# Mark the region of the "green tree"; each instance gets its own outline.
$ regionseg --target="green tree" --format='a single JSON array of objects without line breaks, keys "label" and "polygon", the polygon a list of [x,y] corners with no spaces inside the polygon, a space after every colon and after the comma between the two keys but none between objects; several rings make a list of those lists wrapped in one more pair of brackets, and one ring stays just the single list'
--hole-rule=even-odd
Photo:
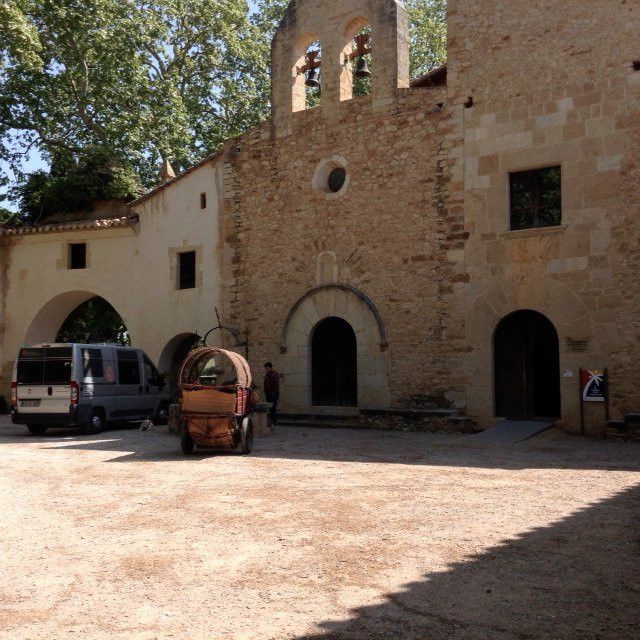
[{"label": "green tree", "polygon": [[72,213],[89,211],[95,202],[108,199],[131,200],[141,193],[138,177],[127,162],[113,157],[102,147],[92,147],[84,150],[83,154],[77,159],[67,152],[54,153],[51,158],[51,169],[47,172],[40,170],[30,174],[12,190],[13,197],[18,203],[24,221],[34,223],[45,219],[53,213]]},{"label": "green tree", "polygon": [[0,207],[0,226],[19,226],[23,221],[21,217],[17,214],[3,207]]},{"label": "green tree", "polygon": [[104,299],[100,297],[95,297],[80,305],[68,316],[60,329],[56,338],[56,342],[76,342],[87,343],[110,342],[125,345],[130,345],[131,341],[124,322],[115,309]]},{"label": "green tree", "polygon": [[[254,13],[249,17],[247,0],[0,0],[0,141],[0,157],[11,165],[23,184],[13,195],[32,219],[45,209],[67,208],[72,203],[55,199],[68,190],[84,189],[80,168],[95,164],[95,157],[112,158],[96,169],[99,174],[112,174],[107,190],[124,191],[134,171],[146,187],[154,184],[160,158],[169,158],[177,171],[187,167],[231,138],[268,117],[270,41],[288,3],[284,0],[260,0]],[[445,61],[445,0],[407,0],[411,23],[411,70],[415,76]],[[27,179],[20,173],[22,158],[34,147],[52,164],[49,178],[40,174]],[[64,163],[74,178],[70,183],[59,169]],[[80,198],[79,208],[87,208],[87,199]]]},{"label": "green tree", "polygon": [[446,41],[447,37],[446,18],[446,0],[406,0],[406,5],[409,17],[410,67],[410,74],[413,79],[445,63],[446,59]]},{"label": "green tree", "polygon": [[0,129],[2,157],[18,165],[24,149],[35,145],[49,160],[57,150],[71,154],[77,159],[89,148],[101,146],[119,158],[125,158],[148,182],[155,174],[159,158],[168,156],[179,170],[266,116],[265,66],[256,26],[250,23],[246,0],[16,0],[0,0],[1,16],[9,25],[0,38],[0,59],[4,65],[0,77]]}]

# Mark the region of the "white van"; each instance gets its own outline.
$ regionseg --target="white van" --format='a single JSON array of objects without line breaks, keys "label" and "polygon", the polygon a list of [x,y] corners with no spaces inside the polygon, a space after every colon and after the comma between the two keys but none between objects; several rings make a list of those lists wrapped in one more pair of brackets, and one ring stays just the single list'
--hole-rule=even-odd
[{"label": "white van", "polygon": [[170,397],[164,381],[147,355],[140,349],[109,344],[75,344],[41,344],[22,347],[14,364],[11,397],[13,423],[26,425],[33,435],[43,435],[49,426],[80,426],[87,433],[98,434],[106,423],[136,421],[149,418],[155,421],[166,421]]}]

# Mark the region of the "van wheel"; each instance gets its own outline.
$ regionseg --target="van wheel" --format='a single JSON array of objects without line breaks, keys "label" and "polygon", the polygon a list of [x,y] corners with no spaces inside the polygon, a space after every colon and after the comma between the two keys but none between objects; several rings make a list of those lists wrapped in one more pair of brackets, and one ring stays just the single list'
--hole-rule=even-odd
[{"label": "van wheel", "polygon": [[39,425],[27,425],[27,427],[30,433],[35,436],[40,436],[44,435],[47,430],[47,426]]},{"label": "van wheel", "polygon": [[102,411],[97,409],[92,411],[91,416],[87,424],[85,425],[84,432],[86,434],[94,435],[102,432],[104,425],[104,415]]},{"label": "van wheel", "polygon": [[160,425],[164,425],[168,423],[169,411],[169,406],[167,402],[163,402],[159,405],[157,413],[155,417],[154,423]]},{"label": "van wheel", "polygon": [[181,434],[181,448],[183,453],[187,455],[192,453],[194,448],[194,440],[185,429]]},{"label": "van wheel", "polygon": [[241,433],[240,450],[242,454],[248,454],[252,452],[254,438],[252,420],[248,417],[243,419],[241,427]]}]

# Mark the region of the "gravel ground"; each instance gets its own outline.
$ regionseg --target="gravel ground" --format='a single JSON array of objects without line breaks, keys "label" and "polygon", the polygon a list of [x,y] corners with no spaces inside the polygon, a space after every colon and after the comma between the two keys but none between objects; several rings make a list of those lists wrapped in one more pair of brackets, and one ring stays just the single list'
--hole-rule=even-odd
[{"label": "gravel ground", "polygon": [[506,640],[531,638],[637,640],[640,635],[640,444],[575,438],[552,430],[522,443],[505,446],[479,444],[462,435],[284,428],[257,442],[252,456],[200,453],[184,458],[177,439],[160,427],[146,432],[122,428],[91,437],[59,429],[37,439],[4,418],[0,421],[0,639],[100,638],[213,640],[278,639],[317,640],[337,639]]}]

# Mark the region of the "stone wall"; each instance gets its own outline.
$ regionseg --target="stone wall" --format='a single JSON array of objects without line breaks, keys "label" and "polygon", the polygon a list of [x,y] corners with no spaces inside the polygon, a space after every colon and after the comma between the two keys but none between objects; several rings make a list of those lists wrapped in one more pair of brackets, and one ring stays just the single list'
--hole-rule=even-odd
[{"label": "stone wall", "polygon": [[[640,406],[636,369],[640,356],[640,324],[636,311],[640,290],[638,204],[640,72],[637,39],[640,5],[626,0],[557,2],[449,0],[448,89],[394,89],[392,100],[352,99],[324,90],[322,109],[301,111],[292,108],[290,57],[275,76],[276,120],[228,144],[225,167],[226,314],[232,325],[249,329],[250,357],[254,368],[269,358],[284,372],[283,402],[300,411],[308,404],[309,370],[299,363],[309,359],[308,335],[316,322],[333,309],[345,310],[338,298],[321,301],[309,292],[328,282],[352,286],[371,300],[385,327],[388,346],[385,357],[366,309],[352,321],[361,324],[363,350],[377,359],[361,360],[385,404],[400,406],[412,395],[445,392],[445,397],[487,425],[494,419],[493,337],[500,320],[515,310],[538,310],[553,323],[559,336],[563,425],[570,430],[579,429],[578,368],[608,368],[611,376],[612,414],[620,414]],[[562,224],[556,228],[509,231],[509,172],[560,165],[562,173]],[[273,53],[286,52],[284,35],[305,29],[301,21],[352,5],[332,0],[330,4],[296,2]],[[317,188],[323,162],[346,166],[348,185],[336,195]],[[587,407],[588,431],[599,434],[604,424],[602,406]],[[299,321],[288,316],[305,295],[311,296]],[[393,68],[385,79],[401,85],[402,69]],[[293,325],[294,339],[283,339],[283,327]],[[404,59],[400,48],[394,64]]]},{"label": "stone wall", "polygon": [[[234,141],[226,153],[225,182],[225,231],[231,266],[228,294],[229,323],[249,331],[251,365],[257,369],[269,358],[284,375],[283,404],[302,410],[309,385],[306,372],[279,365],[282,332],[292,307],[310,290],[327,283],[347,284],[368,296],[381,316],[389,344],[386,369],[365,372],[378,377],[380,392],[396,403],[419,392],[461,388],[446,360],[451,350],[447,337],[449,311],[444,301],[459,277],[458,253],[463,236],[461,207],[452,218],[447,198],[455,162],[447,153],[447,141],[457,134],[451,111],[440,106],[445,99],[441,88],[400,89],[392,109],[372,111],[369,96],[342,102],[336,118],[323,118],[316,109],[294,113],[292,136],[272,138],[268,127]],[[339,193],[327,193],[317,181],[319,164],[336,158],[346,167],[348,184]],[[375,335],[364,342],[379,354],[383,348]],[[378,404],[370,394],[365,404]],[[321,312],[310,324],[328,314]],[[303,335],[297,347],[305,348]],[[297,387],[293,397],[286,389]]]},{"label": "stone wall", "polygon": [[[575,431],[579,425],[578,368],[609,368],[613,411],[616,416],[640,405],[636,368],[640,360],[639,325],[636,310],[640,292],[638,238],[639,191],[640,73],[633,65],[640,54],[636,39],[640,24],[640,5],[630,2],[564,2],[559,12],[557,3],[450,1],[449,98],[453,101],[473,96],[473,107],[464,111],[465,219],[470,236],[465,255],[470,280],[466,308],[469,371],[474,384],[469,387],[468,410],[489,420],[493,414],[487,399],[492,397],[492,335],[502,316],[519,309],[532,309],[547,315],[559,333],[563,423]],[[510,172],[560,164],[562,173],[562,226],[524,231],[508,231],[508,181]],[[591,432],[603,432],[603,408],[589,405],[587,415]]]}]

